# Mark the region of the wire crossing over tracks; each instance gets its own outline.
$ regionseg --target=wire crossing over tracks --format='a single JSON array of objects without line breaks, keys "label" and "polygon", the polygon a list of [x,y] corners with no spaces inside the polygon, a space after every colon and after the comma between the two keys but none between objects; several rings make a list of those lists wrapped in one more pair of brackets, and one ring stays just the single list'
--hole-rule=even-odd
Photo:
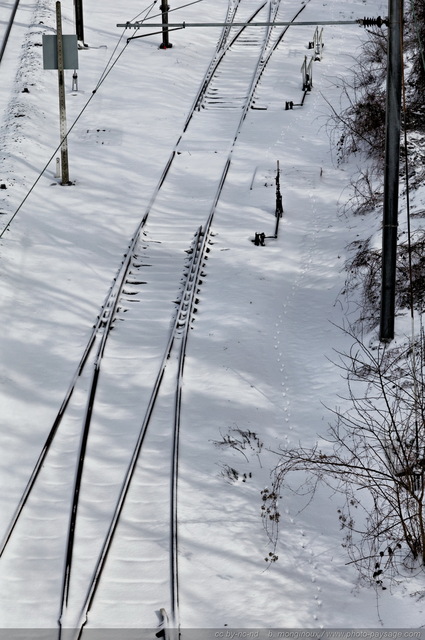
[{"label": "wire crossing over tracks", "polygon": [[[305,26],[326,25],[330,26],[335,25],[357,25],[366,27],[373,25],[380,26],[388,24],[388,20],[378,16],[377,18],[361,18],[353,20],[349,20],[331,21],[327,20],[323,21],[299,21],[295,22],[289,21],[281,21],[269,22],[265,21],[259,22],[250,22],[249,26],[259,27],[288,26]],[[247,26],[246,22],[181,22],[177,23],[168,23],[168,27],[174,29],[219,27],[223,28],[230,27],[240,27]],[[134,22],[120,23],[115,26],[122,28],[132,28],[137,29],[145,27],[152,28],[158,28],[162,27],[162,23],[152,23],[147,21],[145,22]]]}]

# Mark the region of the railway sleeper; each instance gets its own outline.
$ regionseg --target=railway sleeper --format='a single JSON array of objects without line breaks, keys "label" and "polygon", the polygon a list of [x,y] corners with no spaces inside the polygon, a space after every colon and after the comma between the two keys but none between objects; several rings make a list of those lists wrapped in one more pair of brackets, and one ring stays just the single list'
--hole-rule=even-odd
[{"label": "railway sleeper", "polygon": [[124,290],[123,288],[122,295],[127,296],[134,296],[138,294],[139,292],[138,290],[134,291]]},{"label": "railway sleeper", "polygon": [[144,284],[148,284],[146,283],[148,282],[137,279],[127,279],[125,284],[129,284],[131,286],[136,286]]}]

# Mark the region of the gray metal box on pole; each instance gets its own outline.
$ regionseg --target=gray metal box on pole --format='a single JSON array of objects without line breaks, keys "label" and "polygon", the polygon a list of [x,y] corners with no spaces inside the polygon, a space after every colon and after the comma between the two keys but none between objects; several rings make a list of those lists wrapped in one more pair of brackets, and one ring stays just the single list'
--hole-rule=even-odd
[{"label": "gray metal box on pole", "polygon": [[[57,35],[49,35],[43,34],[42,38],[43,52],[43,68],[47,70],[58,70],[58,65],[57,40]],[[78,44],[77,35],[72,34],[70,35],[62,35],[63,57],[64,69],[78,69]]]}]

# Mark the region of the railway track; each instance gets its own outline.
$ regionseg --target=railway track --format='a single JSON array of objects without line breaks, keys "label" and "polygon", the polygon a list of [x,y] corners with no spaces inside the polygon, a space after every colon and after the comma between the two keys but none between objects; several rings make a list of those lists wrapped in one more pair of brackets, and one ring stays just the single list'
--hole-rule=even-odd
[{"label": "railway track", "polygon": [[[249,27],[249,22],[257,18],[269,23],[277,17],[281,4],[276,0],[260,3],[256,0],[229,0],[227,20],[247,21],[246,28],[227,27],[222,33],[215,55],[196,96],[182,132],[168,160],[145,213],[128,246],[36,464],[0,546],[0,563],[8,556],[9,545],[16,549],[25,544],[28,528],[34,531],[34,540],[43,546],[38,556],[52,558],[50,569],[40,563],[44,571],[54,571],[56,593],[61,593],[60,602],[52,602],[45,615],[58,619],[59,637],[65,629],[74,629],[76,638],[99,623],[115,626],[110,604],[120,592],[124,616],[140,627],[155,626],[154,610],[160,608],[168,612],[167,633],[179,633],[178,539],[178,473],[184,366],[186,349],[212,240],[214,213],[231,165],[232,153],[262,74],[287,29]],[[109,405],[110,389],[122,389],[123,401],[120,407]],[[42,533],[45,526],[55,528],[48,550]],[[205,128],[214,133],[215,149],[211,150],[205,143]],[[127,415],[140,414],[138,424],[128,424]],[[40,514],[47,502],[51,505],[47,521]],[[304,3],[293,17],[294,21],[303,9]],[[143,348],[134,348],[140,339]]]}]

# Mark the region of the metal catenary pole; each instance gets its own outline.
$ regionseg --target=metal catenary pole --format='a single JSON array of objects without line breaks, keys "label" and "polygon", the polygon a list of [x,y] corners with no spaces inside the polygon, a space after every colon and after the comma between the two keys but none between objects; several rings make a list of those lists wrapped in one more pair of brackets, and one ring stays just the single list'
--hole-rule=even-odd
[{"label": "metal catenary pole", "polygon": [[60,119],[61,160],[62,185],[66,185],[70,184],[69,175],[68,150],[67,139],[66,107],[65,96],[64,69],[64,59],[62,33],[61,4],[60,1],[56,1],[56,8],[57,32],[57,46],[58,68],[59,103]]},{"label": "metal catenary pole", "polygon": [[163,40],[160,46],[161,49],[165,49],[173,47],[169,41],[168,22],[168,12],[170,8],[168,4],[167,0],[161,0],[162,22],[162,36]]},{"label": "metal catenary pole", "polygon": [[76,33],[78,41],[84,44],[84,33],[83,10],[83,0],[74,0],[75,12],[75,17]]},{"label": "metal catenary pole", "polygon": [[402,53],[401,49],[403,21],[403,0],[389,0],[388,60],[387,79],[386,134],[385,161],[383,221],[382,250],[382,276],[381,297],[380,340],[385,342],[390,341],[394,338],[396,274],[398,212],[400,136],[401,122]]}]

